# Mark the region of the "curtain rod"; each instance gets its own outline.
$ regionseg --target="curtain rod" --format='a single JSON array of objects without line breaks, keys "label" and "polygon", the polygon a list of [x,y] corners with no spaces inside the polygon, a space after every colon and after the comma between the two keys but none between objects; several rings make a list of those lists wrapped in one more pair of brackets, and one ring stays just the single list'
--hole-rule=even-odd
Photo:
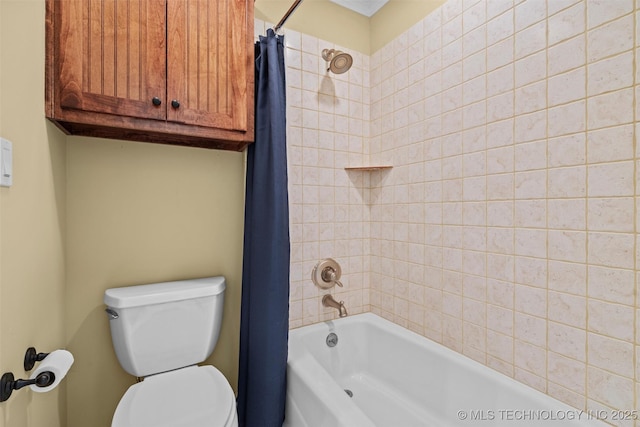
[{"label": "curtain rod", "polygon": [[295,0],[295,1],[283,17],[274,28],[274,31],[277,32],[284,24],[289,17],[296,9],[302,2],[304,0]]}]

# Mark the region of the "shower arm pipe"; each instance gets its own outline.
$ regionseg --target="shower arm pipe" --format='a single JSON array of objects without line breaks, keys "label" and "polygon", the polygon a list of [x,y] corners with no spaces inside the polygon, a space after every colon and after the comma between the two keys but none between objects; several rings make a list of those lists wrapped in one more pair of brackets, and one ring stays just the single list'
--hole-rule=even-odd
[{"label": "shower arm pipe", "polygon": [[297,8],[302,2],[304,0],[295,0],[293,4],[274,28],[274,32],[278,33],[278,31],[284,24],[290,16]]}]

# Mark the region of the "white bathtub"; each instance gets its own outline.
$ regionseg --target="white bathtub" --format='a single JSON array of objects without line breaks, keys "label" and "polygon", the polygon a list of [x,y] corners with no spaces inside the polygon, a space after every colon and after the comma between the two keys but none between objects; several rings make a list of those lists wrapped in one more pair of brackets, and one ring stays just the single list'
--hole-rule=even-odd
[{"label": "white bathtub", "polygon": [[[526,427],[533,425],[545,426],[589,426],[605,425],[594,419],[593,415],[570,407],[550,397],[486,367],[462,355],[370,313],[313,325],[290,331],[285,427],[350,427],[477,426],[516,425]],[[338,336],[337,346],[329,347],[325,341],[331,332]],[[353,396],[349,396],[345,390],[349,390]]]}]

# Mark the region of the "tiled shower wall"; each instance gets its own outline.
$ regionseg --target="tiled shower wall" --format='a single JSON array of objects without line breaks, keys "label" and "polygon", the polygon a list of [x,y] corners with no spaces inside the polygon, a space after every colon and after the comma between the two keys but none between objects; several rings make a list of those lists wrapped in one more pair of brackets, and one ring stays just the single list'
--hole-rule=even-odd
[{"label": "tiled shower wall", "polygon": [[[311,282],[311,272],[319,260],[331,257],[341,264],[343,287],[331,291],[337,300],[344,300],[350,315],[369,311],[369,233],[370,211],[367,202],[370,191],[369,177],[360,172],[346,172],[344,168],[349,165],[362,165],[367,157],[370,124],[369,109],[369,56],[350,51],[354,59],[352,68],[345,74],[338,75],[326,73],[326,64],[321,55],[322,49],[345,49],[314,37],[287,30],[285,36],[286,51],[288,179],[289,185],[291,254],[290,323],[292,328],[334,318],[338,310],[321,307],[321,296],[330,291],[322,291]],[[256,20],[256,36],[273,26]]]},{"label": "tiled shower wall", "polygon": [[[331,44],[296,32],[287,31],[288,136],[292,250],[291,328],[335,317],[336,312],[320,307],[320,293],[309,278],[317,260],[331,256],[343,264],[345,288],[334,291],[352,313],[372,311],[578,408],[640,410],[640,302],[636,289],[640,264],[636,179],[635,131],[640,114],[635,108],[639,67],[638,5],[632,0],[451,0],[370,57],[354,53],[354,67],[344,75],[326,74],[320,52]],[[392,171],[346,172],[344,165],[392,164]]]},{"label": "tiled shower wall", "polygon": [[640,255],[637,242],[635,126],[639,116],[634,110],[640,75],[635,75],[638,18],[633,0],[550,0],[504,1],[452,0],[371,57],[371,130],[369,146],[372,162],[394,164],[392,172],[372,176],[371,237],[371,310],[576,407],[636,409],[640,392],[640,357],[634,359],[640,340],[636,286]]}]

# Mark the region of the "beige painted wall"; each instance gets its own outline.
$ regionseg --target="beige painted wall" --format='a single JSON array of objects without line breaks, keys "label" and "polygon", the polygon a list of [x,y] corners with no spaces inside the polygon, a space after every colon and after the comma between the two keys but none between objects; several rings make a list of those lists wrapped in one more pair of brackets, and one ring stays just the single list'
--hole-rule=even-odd
[{"label": "beige painted wall", "polygon": [[28,345],[44,352],[67,346],[77,360],[62,385],[51,393],[37,394],[27,389],[15,392],[9,401],[0,404],[0,427],[109,427],[116,404],[134,379],[123,372],[114,355],[101,296],[107,287],[221,274],[227,278],[223,331],[214,354],[208,362],[220,368],[235,388],[237,380],[240,293],[244,200],[244,154],[237,153],[66,136],[44,118],[44,0],[0,0],[0,135],[14,143],[14,187],[0,189],[0,371],[12,371],[18,377],[28,377],[21,364]]},{"label": "beige painted wall", "polygon": [[244,196],[244,155],[239,153],[88,138],[68,137],[68,208],[67,316],[66,329],[70,349],[76,356],[75,370],[68,378],[69,427],[108,426],[119,399],[135,380],[121,369],[113,352],[108,323],[102,300],[104,289],[114,287],[223,274],[227,279],[222,334],[210,362],[219,368],[235,387],[237,380]]},{"label": "beige painted wall", "polygon": [[[22,366],[25,349],[33,345],[40,351],[48,351],[65,346],[64,315],[65,258],[66,232],[65,220],[66,166],[65,137],[44,119],[44,1],[0,0],[0,136],[12,140],[14,151],[14,185],[10,188],[0,188],[0,319],[0,368],[2,372],[12,371],[17,378],[29,377]],[[66,426],[66,399],[64,384],[50,393],[37,394],[28,389],[16,391],[8,401],[0,404],[0,426],[51,427]]]},{"label": "beige painted wall", "polygon": [[[335,4],[327,0],[304,0],[289,18],[283,28],[293,30],[317,37],[343,47],[347,47],[368,54],[370,50],[369,33],[369,18]],[[294,2],[294,0],[255,0],[255,17],[268,23],[277,24]]]},{"label": "beige painted wall", "polygon": [[[369,55],[383,47],[442,4],[445,0],[391,0],[370,18],[366,17],[334,3],[329,0],[304,0],[286,22],[283,28],[300,32],[343,47]],[[279,22],[295,0],[255,0],[255,17],[260,20],[275,24]]]}]

